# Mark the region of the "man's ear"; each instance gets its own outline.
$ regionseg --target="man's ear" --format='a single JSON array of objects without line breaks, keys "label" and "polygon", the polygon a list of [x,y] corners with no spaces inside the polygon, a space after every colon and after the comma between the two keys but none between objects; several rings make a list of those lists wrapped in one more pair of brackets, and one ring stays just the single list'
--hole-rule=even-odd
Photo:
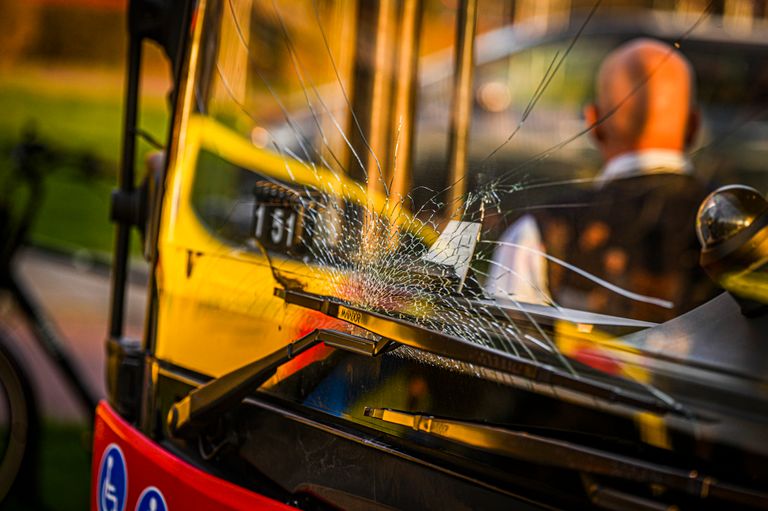
[{"label": "man's ear", "polygon": [[684,139],[685,149],[689,149],[693,144],[698,134],[701,122],[701,114],[699,108],[693,107],[690,112],[686,128],[685,138]]},{"label": "man's ear", "polygon": [[598,145],[604,141],[604,134],[602,130],[602,126],[598,124],[599,116],[597,106],[593,103],[589,103],[584,107],[583,112],[585,119],[586,127],[593,127],[590,131],[590,135]]}]

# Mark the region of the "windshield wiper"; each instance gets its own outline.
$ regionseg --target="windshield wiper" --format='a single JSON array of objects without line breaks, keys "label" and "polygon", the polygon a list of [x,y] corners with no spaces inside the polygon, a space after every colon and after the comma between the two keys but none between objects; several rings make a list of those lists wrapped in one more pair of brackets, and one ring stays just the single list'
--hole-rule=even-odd
[{"label": "windshield wiper", "polygon": [[722,482],[693,470],[686,470],[650,462],[562,440],[515,430],[470,422],[411,413],[384,408],[372,408],[366,407],[364,413],[367,417],[411,428],[416,431],[470,447],[527,462],[645,484],[656,484],[703,499],[715,499],[762,508],[768,508],[768,494]]},{"label": "windshield wiper", "polygon": [[562,371],[549,365],[518,357],[464,340],[399,318],[395,318],[340,302],[332,298],[284,289],[275,289],[275,294],[284,299],[286,303],[317,311],[370,332],[372,339],[332,330],[316,330],[266,356],[211,381],[193,390],[170,408],[167,421],[171,435],[182,436],[196,434],[222,413],[236,406],[274,374],[276,369],[299,354],[320,343],[340,349],[370,356],[379,355],[394,343],[520,378],[539,384],[541,389],[550,389],[556,395],[555,388],[566,389],[611,404],[620,404],[660,414],[691,416],[681,405],[668,399],[661,399],[656,393],[642,394]]},{"label": "windshield wiper", "polygon": [[527,359],[464,340],[460,338],[402,319],[363,309],[333,298],[285,289],[277,288],[274,295],[284,299],[286,303],[317,311],[361,328],[381,337],[415,349],[481,367],[541,384],[540,388],[561,388],[612,404],[620,404],[659,414],[671,414],[692,418],[692,413],[670,398],[642,387],[648,394],[628,390],[590,378],[572,374],[543,363]]},{"label": "windshield wiper", "polygon": [[331,347],[367,356],[375,356],[384,351],[389,343],[386,339],[370,339],[332,330],[318,329],[303,337],[286,345],[266,356],[217,378],[189,392],[185,397],[173,404],[168,413],[167,422],[171,434],[175,436],[187,436],[196,434],[223,413],[238,405],[246,397],[271,377],[279,367],[300,354],[321,343]]}]

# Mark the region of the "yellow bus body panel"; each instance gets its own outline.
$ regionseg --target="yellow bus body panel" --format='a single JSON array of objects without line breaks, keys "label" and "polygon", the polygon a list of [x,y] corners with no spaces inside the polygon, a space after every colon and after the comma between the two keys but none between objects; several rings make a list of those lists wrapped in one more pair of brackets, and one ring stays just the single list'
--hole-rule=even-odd
[{"label": "yellow bus body panel", "polygon": [[273,268],[308,292],[326,295],[332,292],[326,270],[301,262],[264,254],[228,243],[204,226],[193,209],[191,198],[199,152],[203,149],[233,164],[282,182],[313,187],[328,196],[342,198],[394,217],[390,220],[404,231],[418,232],[427,244],[437,237],[433,230],[390,205],[384,196],[369,197],[364,187],[347,177],[260,149],[211,119],[192,114],[181,144],[179,157],[169,171],[160,229],[158,266],[156,271],[158,290],[158,319],[155,352],[157,358],[207,375],[218,376],[264,355],[318,327],[335,323],[321,315],[286,304],[274,295],[274,289],[281,286],[274,277]]}]

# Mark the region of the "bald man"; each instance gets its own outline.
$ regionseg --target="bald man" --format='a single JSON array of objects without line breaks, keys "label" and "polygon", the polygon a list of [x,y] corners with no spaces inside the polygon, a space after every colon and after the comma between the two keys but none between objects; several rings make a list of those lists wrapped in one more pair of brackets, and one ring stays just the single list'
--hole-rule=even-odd
[{"label": "bald man", "polygon": [[630,41],[609,54],[600,67],[596,82],[596,101],[585,108],[584,115],[594,140],[607,164],[602,173],[603,178],[610,179],[638,173],[659,172],[690,172],[690,167],[683,153],[693,141],[699,126],[699,112],[693,105],[694,79],[691,65],[677,50],[661,42],[646,38]]},{"label": "bald man", "polygon": [[[589,189],[559,190],[557,204],[541,210],[518,219],[499,239],[485,291],[498,298],[540,303],[556,303],[565,307],[656,322],[665,321],[701,303],[712,295],[712,285],[698,266],[698,246],[695,235],[695,214],[709,189],[693,175],[693,167],[684,152],[695,138],[700,118],[693,102],[695,85],[692,67],[681,53],[666,43],[644,38],[631,41],[610,52],[597,73],[595,101],[584,110],[591,136],[606,163]],[[543,259],[543,252],[565,263]],[[671,307],[658,306],[659,300],[671,302]],[[568,268],[567,264],[580,269],[581,273]],[[655,300],[637,299],[638,294]]]}]

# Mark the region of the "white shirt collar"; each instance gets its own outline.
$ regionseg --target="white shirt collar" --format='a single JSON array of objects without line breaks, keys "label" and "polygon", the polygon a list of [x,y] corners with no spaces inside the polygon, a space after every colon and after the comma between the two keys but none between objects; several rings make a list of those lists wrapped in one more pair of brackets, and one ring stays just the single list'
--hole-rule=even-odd
[{"label": "white shirt collar", "polygon": [[694,171],[689,159],[681,151],[657,149],[652,149],[626,153],[612,159],[604,166],[600,175],[600,181],[609,181],[615,179],[658,173],[690,174]]}]

